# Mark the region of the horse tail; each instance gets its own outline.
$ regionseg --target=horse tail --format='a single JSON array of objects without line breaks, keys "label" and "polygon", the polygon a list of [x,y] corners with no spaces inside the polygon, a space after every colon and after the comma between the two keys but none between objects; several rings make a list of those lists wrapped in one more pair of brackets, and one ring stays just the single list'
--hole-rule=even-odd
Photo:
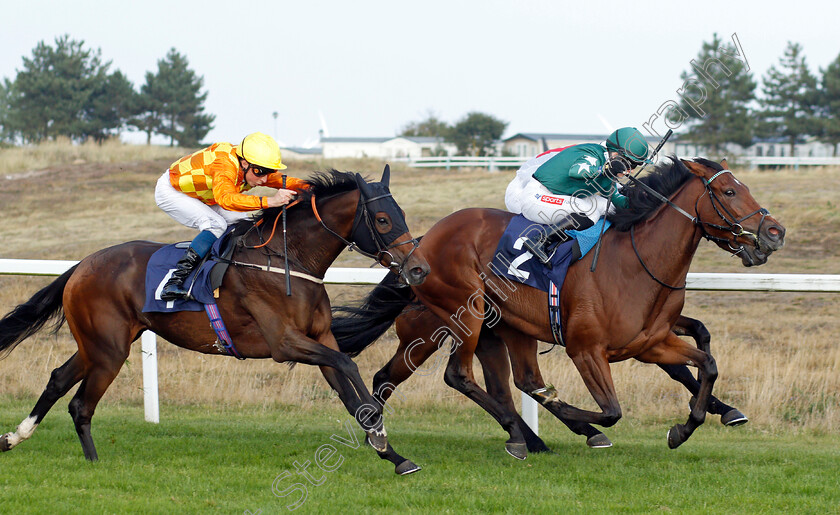
[{"label": "horse tail", "polygon": [[52,332],[56,333],[65,321],[63,306],[63,294],[66,284],[78,265],[75,265],[50,284],[39,291],[26,302],[17,306],[0,320],[0,359],[5,359],[19,343],[36,333],[52,320]]},{"label": "horse tail", "polygon": [[333,313],[347,313],[347,316],[334,316],[331,325],[332,332],[338,342],[339,350],[351,357],[355,357],[380,337],[394,322],[397,317],[411,301],[413,296],[411,288],[407,287],[398,287],[399,276],[390,272],[371,292],[365,299],[360,307],[333,307]]}]

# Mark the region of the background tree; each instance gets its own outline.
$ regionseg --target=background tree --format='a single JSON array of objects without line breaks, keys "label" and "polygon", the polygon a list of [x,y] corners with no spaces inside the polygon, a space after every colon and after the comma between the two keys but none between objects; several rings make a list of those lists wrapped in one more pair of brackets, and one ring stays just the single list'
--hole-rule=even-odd
[{"label": "background tree", "polygon": [[85,49],[83,41],[71,40],[67,34],[56,38],[54,47],[42,41],[37,44],[30,58],[23,57],[23,69],[18,72],[14,82],[4,86],[8,100],[4,124],[4,131],[18,135],[23,142],[35,142],[65,136],[77,141],[83,141],[90,136],[100,140],[113,133],[118,133],[125,125],[127,114],[123,105],[125,96],[133,94],[133,88],[121,72],[108,73],[111,62],[102,63],[100,50]]},{"label": "background tree", "polygon": [[789,42],[777,66],[771,66],[763,79],[763,92],[764,98],[760,100],[763,109],[759,114],[758,133],[765,137],[784,137],[790,145],[790,156],[794,155],[795,144],[806,136],[820,134],[821,125],[816,116],[817,95],[816,79],[808,68],[800,44]]},{"label": "background tree", "polygon": [[12,130],[19,132],[24,142],[37,142],[65,135],[75,139],[83,139],[83,130],[81,122],[83,109],[97,82],[104,81],[105,72],[98,52],[83,48],[83,42],[71,40],[67,34],[55,39],[55,48],[42,41],[37,44],[30,57],[23,57],[23,69],[18,71],[9,100],[9,115],[7,121]]},{"label": "background tree", "polygon": [[429,111],[425,119],[418,121],[408,123],[400,129],[399,136],[410,137],[435,137],[445,139],[449,137],[452,127],[447,123],[439,119],[433,111]]},{"label": "background tree", "polygon": [[[754,137],[754,125],[749,105],[755,100],[756,83],[751,73],[736,59],[718,50],[722,45],[722,41],[715,32],[711,42],[703,42],[702,46],[697,58],[698,65],[705,68],[704,73],[712,77],[712,81],[693,69],[681,73],[681,80],[696,78],[704,82],[708,96],[699,108],[706,114],[702,116],[683,98],[680,103],[680,107],[686,116],[687,130],[685,139],[708,149],[712,155],[721,155],[726,143],[735,143],[744,147],[751,145]],[[721,64],[713,63],[715,59],[719,60]]]},{"label": "background tree", "polygon": [[833,156],[837,156],[838,143],[840,145],[840,54],[830,65],[826,70],[820,70],[822,74],[821,86],[818,98],[818,110],[822,124],[820,132],[820,139],[825,142],[833,145]]},{"label": "background tree", "polygon": [[84,133],[87,137],[91,137],[100,143],[109,137],[120,133],[139,110],[138,95],[132,84],[120,71],[116,71],[95,87],[83,109]]},{"label": "background tree", "polygon": [[11,88],[14,86],[8,78],[4,78],[0,83],[0,142],[13,142],[15,138],[14,134],[7,126],[7,121],[9,110],[9,100],[11,93]]},{"label": "background tree", "polygon": [[163,59],[158,61],[158,69],[156,74],[146,72],[146,82],[141,89],[140,104],[143,110],[131,123],[147,133],[147,143],[154,132],[170,137],[170,147],[177,141],[180,146],[189,147],[197,146],[211,129],[215,116],[204,113],[204,103],[207,97],[207,92],[201,93],[203,78],[190,69],[187,58],[172,48]]},{"label": "background tree", "polygon": [[495,154],[495,142],[499,140],[508,124],[490,115],[479,112],[470,112],[452,127],[449,139],[457,146],[459,154],[465,155],[482,156]]}]

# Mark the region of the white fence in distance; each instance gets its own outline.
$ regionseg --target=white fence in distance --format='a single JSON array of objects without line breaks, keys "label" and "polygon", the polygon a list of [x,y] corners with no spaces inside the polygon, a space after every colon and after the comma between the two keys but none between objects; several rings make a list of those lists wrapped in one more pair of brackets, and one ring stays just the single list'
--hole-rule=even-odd
[{"label": "white fence in distance", "polygon": [[[791,292],[829,292],[840,293],[840,275],[799,274],[689,273],[687,279],[687,290]],[[155,334],[145,330],[141,339],[145,419],[150,422],[159,423],[159,408],[156,339]],[[0,259],[0,275],[18,275],[59,276],[79,261]],[[342,268],[337,267],[328,269],[324,282],[334,284],[378,284],[388,272],[383,269],[353,268]],[[538,432],[538,404],[526,394],[522,393],[522,416],[536,434]]]},{"label": "white fence in distance", "polygon": [[[497,171],[501,168],[518,168],[531,157],[513,156],[434,156],[432,157],[406,158],[391,158],[390,161],[402,162],[413,168],[442,168],[448,170],[455,168],[486,168],[490,171]],[[749,168],[768,167],[772,166],[793,168],[797,169],[801,166],[840,166],[840,157],[785,157],[763,156],[761,157],[742,157],[738,159],[747,163]]]}]

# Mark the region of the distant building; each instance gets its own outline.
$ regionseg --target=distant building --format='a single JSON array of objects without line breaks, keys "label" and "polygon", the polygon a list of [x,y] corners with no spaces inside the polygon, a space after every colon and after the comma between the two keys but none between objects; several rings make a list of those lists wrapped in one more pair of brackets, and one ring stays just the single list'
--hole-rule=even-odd
[{"label": "distant building", "polygon": [[454,155],[457,150],[456,146],[445,141],[441,138],[427,137],[399,137],[374,138],[326,137],[321,139],[322,154],[325,159],[336,158],[362,158],[367,157],[387,159],[394,158],[411,158],[426,157],[438,155]]},{"label": "distant building", "polygon": [[[809,138],[805,141],[794,145],[794,152],[791,156],[789,139],[785,138],[756,138],[751,145],[745,148],[736,144],[725,144],[724,149],[724,154],[746,158],[759,157],[833,157],[833,146],[822,142],[814,138]],[[676,154],[683,157],[701,156],[708,153],[706,148],[688,141],[684,136],[676,141]]]},{"label": "distant building", "polygon": [[[603,143],[610,134],[574,134],[552,133],[518,133],[502,141],[502,151],[507,155],[529,158],[539,154],[548,149],[554,149],[584,143]],[[665,155],[674,153],[675,145],[670,138],[659,153]],[[645,139],[651,147],[655,147],[660,140],[653,137],[646,137]]]},{"label": "distant building", "polygon": [[283,159],[297,159],[316,158],[321,157],[322,151],[320,147],[307,148],[295,147],[288,147],[286,148],[281,148],[281,155]]}]

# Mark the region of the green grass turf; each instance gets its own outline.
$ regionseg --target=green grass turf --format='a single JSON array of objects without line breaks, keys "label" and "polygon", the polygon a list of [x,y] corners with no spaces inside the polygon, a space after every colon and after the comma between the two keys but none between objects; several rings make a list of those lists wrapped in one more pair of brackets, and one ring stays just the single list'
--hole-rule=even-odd
[{"label": "green grass turf", "polygon": [[[544,513],[569,512],[763,512],[836,513],[840,507],[840,450],[835,435],[771,435],[746,427],[724,429],[713,416],[677,451],[666,448],[665,431],[674,421],[621,422],[605,431],[616,443],[612,449],[592,450],[546,413],[540,413],[542,436],[556,454],[531,454],[526,461],[517,461],[503,451],[504,433],[477,407],[422,409],[399,408],[387,421],[390,438],[397,451],[424,467],[422,471],[406,477],[396,477],[391,466],[363,444],[356,450],[330,439],[333,434],[349,439],[345,423],[351,418],[336,405],[307,410],[294,407],[250,408],[163,405],[161,425],[143,422],[142,407],[101,404],[92,425],[100,462],[85,462],[64,401],[60,401],[31,439],[0,457],[0,513],[188,513],[215,511],[234,513],[282,513],[302,496],[301,486],[284,497],[276,495],[299,484],[306,486],[306,499],[296,512],[401,512],[474,512]],[[0,432],[11,431],[25,417],[35,400],[0,399]],[[322,471],[315,463],[315,452],[327,443],[338,452],[322,462],[333,471]],[[295,463],[306,463],[316,486],[296,472]],[[352,426],[357,440],[364,441],[360,428]]]}]

